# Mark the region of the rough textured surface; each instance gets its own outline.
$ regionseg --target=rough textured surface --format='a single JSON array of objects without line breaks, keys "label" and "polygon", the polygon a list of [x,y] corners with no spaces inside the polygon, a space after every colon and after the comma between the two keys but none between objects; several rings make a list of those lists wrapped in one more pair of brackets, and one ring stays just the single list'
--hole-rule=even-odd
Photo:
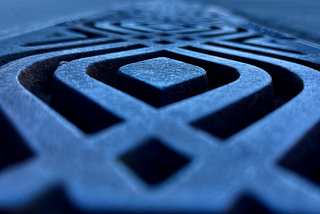
[{"label": "rough textured surface", "polygon": [[[104,13],[55,26],[6,40],[0,41],[0,130],[0,211],[18,212],[22,211],[31,212],[54,209],[58,212],[237,212],[318,212],[320,208],[319,168],[320,74],[319,46],[296,39],[282,33],[261,26],[212,6],[204,6],[197,3],[191,5],[168,2],[144,3],[135,2],[127,5],[117,4]],[[118,81],[117,72],[126,66],[140,67],[141,63],[158,63],[159,58],[169,63],[197,69],[202,74],[206,72],[209,90],[192,96],[182,97],[157,109],[145,101],[117,88]],[[195,75],[194,70],[187,69],[184,76],[174,73],[180,81],[172,81],[171,86],[179,82],[188,83]],[[133,92],[138,81],[131,79],[128,84]],[[156,82],[163,83],[164,78],[155,78]],[[190,88],[196,88],[197,80]],[[172,73],[166,68],[163,73]]]},{"label": "rough textured surface", "polygon": [[150,104],[156,107],[160,107],[192,96],[206,91],[210,88],[205,70],[199,67],[175,60],[164,57],[158,57],[156,58],[122,66],[117,72],[115,82],[115,87],[136,97],[141,99]]}]

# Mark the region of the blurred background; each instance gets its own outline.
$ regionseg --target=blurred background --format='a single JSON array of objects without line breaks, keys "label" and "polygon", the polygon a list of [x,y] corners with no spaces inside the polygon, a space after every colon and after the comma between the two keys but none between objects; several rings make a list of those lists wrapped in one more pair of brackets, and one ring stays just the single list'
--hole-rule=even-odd
[{"label": "blurred background", "polygon": [[[121,2],[131,2],[127,0],[0,0],[0,40],[4,38],[11,37],[15,35],[28,32],[70,20],[87,16],[108,10],[113,4]],[[320,0],[195,0],[207,4],[215,4],[228,9],[235,13],[251,19],[251,20],[264,25],[293,35],[299,38],[315,42],[320,44]],[[185,0],[186,4],[194,0]],[[177,1],[175,0],[157,0],[160,1]]]}]

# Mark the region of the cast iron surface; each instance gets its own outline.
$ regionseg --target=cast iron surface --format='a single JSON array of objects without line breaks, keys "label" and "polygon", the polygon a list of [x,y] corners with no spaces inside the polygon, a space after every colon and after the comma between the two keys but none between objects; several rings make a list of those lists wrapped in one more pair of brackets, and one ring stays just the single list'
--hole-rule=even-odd
[{"label": "cast iron surface", "polygon": [[200,4],[168,3],[159,2],[116,6],[107,12],[2,41],[0,41],[0,208],[4,211],[108,212],[316,212],[320,210],[320,51],[318,46],[269,29],[228,13],[217,7],[204,7]]}]

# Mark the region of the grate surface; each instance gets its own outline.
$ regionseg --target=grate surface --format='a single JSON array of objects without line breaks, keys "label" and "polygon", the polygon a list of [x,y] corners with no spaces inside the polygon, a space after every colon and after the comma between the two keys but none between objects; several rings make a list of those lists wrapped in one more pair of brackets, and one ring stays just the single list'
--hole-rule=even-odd
[{"label": "grate surface", "polygon": [[114,9],[98,15],[69,22],[0,42],[0,208],[5,211],[18,211],[34,212],[54,208],[55,212],[259,212],[317,212],[320,208],[320,145],[319,141],[320,125],[320,73],[319,46],[292,37],[263,27],[213,6],[176,2],[138,3],[130,5],[117,5]]}]

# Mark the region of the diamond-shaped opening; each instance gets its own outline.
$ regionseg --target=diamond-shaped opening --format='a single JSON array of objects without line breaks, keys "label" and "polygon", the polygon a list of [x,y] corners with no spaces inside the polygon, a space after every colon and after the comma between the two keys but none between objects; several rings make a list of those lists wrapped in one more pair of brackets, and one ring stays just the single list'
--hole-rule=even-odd
[{"label": "diamond-shaped opening", "polygon": [[189,158],[184,156],[169,148],[158,140],[156,139],[150,139],[120,156],[120,160],[128,166],[132,170],[141,178],[146,182],[153,185],[157,184],[165,180],[171,176],[191,161]]},{"label": "diamond-shaped opening", "polygon": [[[189,56],[179,54],[167,51],[160,51],[156,52],[136,55],[125,57],[118,58],[94,63],[88,66],[86,71],[89,76],[111,86],[115,86],[115,82],[117,71],[123,66],[129,64],[159,57],[165,57],[203,68],[206,71],[209,85],[209,90],[213,89],[226,84],[234,81],[239,78],[239,74],[236,69],[224,65],[218,64],[208,61],[203,60]],[[147,103],[156,107],[161,107],[173,103],[173,102],[166,103],[165,105],[155,106],[150,100],[141,98],[136,96],[134,92],[139,89],[134,85],[131,87],[135,87],[135,91],[125,91],[125,92],[142,100]],[[175,100],[175,102],[192,96],[181,96],[181,99]],[[191,95],[193,96],[197,94]]]},{"label": "diamond-shaped opening", "polygon": [[258,198],[253,195],[249,193],[245,194],[244,193],[226,213],[256,213],[267,214],[272,213],[267,207],[263,205],[263,204]]},{"label": "diamond-shaped opening", "polygon": [[20,136],[20,135],[16,129],[9,121],[4,115],[5,114],[1,112],[1,108],[0,111],[0,171],[4,168],[12,164],[15,164],[23,161],[30,158],[34,155],[33,151],[27,146],[25,142]]},{"label": "diamond-shaped opening", "polygon": [[320,185],[320,123],[319,123],[313,128],[298,141],[296,145],[292,148],[281,158],[279,162],[280,166],[284,167]]}]

